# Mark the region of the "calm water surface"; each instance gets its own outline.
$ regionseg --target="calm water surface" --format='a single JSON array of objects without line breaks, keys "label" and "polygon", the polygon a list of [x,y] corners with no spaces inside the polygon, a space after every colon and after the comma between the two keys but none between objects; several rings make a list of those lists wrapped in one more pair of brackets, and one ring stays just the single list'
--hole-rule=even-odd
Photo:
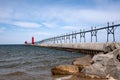
[{"label": "calm water surface", "polygon": [[78,53],[74,53],[63,51],[48,48],[38,47],[31,46],[17,45],[1,45],[0,48],[0,80],[55,80],[55,77],[54,79],[52,75],[51,77],[51,68],[52,68],[58,65],[63,64],[71,64],[71,63],[74,58],[83,56],[82,54]]}]

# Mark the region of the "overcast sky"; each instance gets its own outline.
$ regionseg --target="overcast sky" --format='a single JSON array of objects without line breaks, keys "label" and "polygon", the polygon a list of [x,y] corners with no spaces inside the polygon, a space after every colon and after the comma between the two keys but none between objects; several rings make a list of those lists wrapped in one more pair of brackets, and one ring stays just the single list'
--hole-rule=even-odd
[{"label": "overcast sky", "polygon": [[[34,36],[36,41],[57,35],[68,33],[72,31],[80,31],[78,30],[83,29],[87,30],[91,28],[91,26],[96,26],[100,27],[105,26],[108,21],[112,22],[113,21],[120,23],[120,0],[0,0],[0,44],[20,44],[24,43],[25,40],[29,42],[31,42],[31,37]],[[119,31],[120,33],[120,28]],[[118,40],[119,41],[120,37]]]}]

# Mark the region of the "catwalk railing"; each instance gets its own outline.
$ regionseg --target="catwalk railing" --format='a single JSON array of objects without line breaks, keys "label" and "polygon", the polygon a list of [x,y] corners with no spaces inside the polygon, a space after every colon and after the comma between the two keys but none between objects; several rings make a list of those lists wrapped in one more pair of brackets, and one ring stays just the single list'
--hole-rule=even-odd
[{"label": "catwalk railing", "polygon": [[[115,24],[112,22],[111,26],[109,22],[108,21],[107,26],[101,28],[91,27],[91,30],[87,30],[85,31],[84,29],[80,29],[80,31],[78,32],[72,32],[71,34],[67,34],[58,36],[45,39],[35,43],[41,43],[39,44],[44,43],[54,44],[63,43],[71,43],[72,42],[73,44],[73,39],[76,43],[77,42],[77,38],[81,38],[79,39],[80,41],[78,42],[81,42],[81,39],[84,39],[84,42],[86,42],[86,33],[90,33],[91,35],[91,43],[93,41],[93,37],[95,37],[95,41],[97,42],[98,40],[98,36],[97,35],[98,31],[102,30],[106,30],[107,32],[107,42],[109,42],[109,36],[111,33],[113,40],[114,43],[115,41],[115,32],[116,28],[120,26],[120,24]],[[76,36],[80,35],[79,36],[79,37]]]}]

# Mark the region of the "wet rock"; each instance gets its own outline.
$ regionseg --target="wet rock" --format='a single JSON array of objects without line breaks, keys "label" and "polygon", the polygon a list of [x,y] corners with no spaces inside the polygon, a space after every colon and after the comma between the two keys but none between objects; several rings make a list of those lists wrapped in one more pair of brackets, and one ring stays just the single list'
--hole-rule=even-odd
[{"label": "wet rock", "polygon": [[57,66],[51,70],[52,74],[55,75],[64,75],[75,74],[79,72],[79,70],[77,66],[71,65],[60,65],[58,66]]},{"label": "wet rock", "polygon": [[92,59],[90,55],[86,55],[86,56],[79,58],[74,59],[72,63],[73,65],[78,66],[80,71],[85,67],[88,66],[90,66],[92,62]]}]

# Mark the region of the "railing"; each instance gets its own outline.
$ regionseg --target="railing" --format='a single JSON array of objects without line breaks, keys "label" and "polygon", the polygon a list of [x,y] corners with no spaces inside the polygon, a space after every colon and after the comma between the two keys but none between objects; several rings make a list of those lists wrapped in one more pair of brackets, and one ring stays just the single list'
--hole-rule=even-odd
[{"label": "railing", "polygon": [[38,42],[39,43],[41,44],[42,43],[56,44],[59,43],[66,43],[70,42],[68,43],[72,42],[72,44],[74,39],[76,43],[77,41],[77,37],[78,39],[77,35],[79,35],[80,40],[79,38],[80,41],[78,42],[81,42],[81,39],[84,39],[84,42],[86,42],[86,33],[90,33],[91,35],[91,43],[93,41],[93,37],[95,37],[95,40],[97,43],[98,39],[97,40],[98,36],[97,35],[98,31],[102,30],[106,30],[107,32],[107,42],[109,42],[109,36],[111,33],[113,37],[111,38],[113,38],[113,42],[115,42],[115,32],[116,28],[120,26],[120,24],[115,24],[112,22],[111,26],[109,22],[108,21],[107,26],[99,28],[93,27],[91,27],[91,30],[86,30],[86,32],[83,28],[83,31],[81,28],[79,32],[73,32],[69,34],[62,35],[58,36],[45,39]]}]

